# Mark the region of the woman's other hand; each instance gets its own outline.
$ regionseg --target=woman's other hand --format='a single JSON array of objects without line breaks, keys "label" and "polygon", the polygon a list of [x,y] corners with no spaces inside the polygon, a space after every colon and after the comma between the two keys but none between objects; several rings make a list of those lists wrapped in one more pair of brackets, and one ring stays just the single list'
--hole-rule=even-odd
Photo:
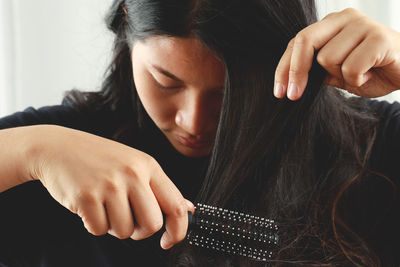
[{"label": "woman's other hand", "polygon": [[400,88],[400,33],[380,24],[354,9],[346,9],[341,12],[330,14],[320,21],[307,27],[301,31],[291,40],[276,69],[274,95],[279,98],[287,97],[292,100],[296,100],[300,98],[305,90],[314,55],[317,51],[317,61],[328,73],[323,84],[331,85],[346,90],[351,93],[364,97],[377,97],[385,95]]},{"label": "woman's other hand", "polygon": [[87,230],[94,235],[102,235],[109,233],[121,239],[130,238],[137,240],[142,239],[150,236],[162,228],[163,222],[162,212],[166,215],[165,232],[161,240],[162,247],[166,249],[185,238],[188,224],[187,211],[194,211],[194,205],[184,198],[156,161],[150,156],[142,152],[114,141],[83,132],[58,126],[48,125],[38,125],[32,133],[32,138],[39,140],[30,152],[30,158],[34,159],[29,167],[32,178],[40,180],[54,198],[66,208],[80,216]]}]

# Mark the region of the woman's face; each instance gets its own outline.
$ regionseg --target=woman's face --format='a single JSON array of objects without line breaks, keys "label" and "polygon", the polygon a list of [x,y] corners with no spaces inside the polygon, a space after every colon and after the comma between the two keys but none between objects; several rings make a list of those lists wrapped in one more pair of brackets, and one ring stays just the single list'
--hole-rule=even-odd
[{"label": "woman's face", "polygon": [[140,99],[147,113],[177,151],[188,157],[200,157],[208,155],[212,149],[219,117],[224,89],[225,71],[222,63],[195,38],[185,38],[157,36],[148,38],[144,41],[136,41],[132,50],[132,61],[134,81]]}]

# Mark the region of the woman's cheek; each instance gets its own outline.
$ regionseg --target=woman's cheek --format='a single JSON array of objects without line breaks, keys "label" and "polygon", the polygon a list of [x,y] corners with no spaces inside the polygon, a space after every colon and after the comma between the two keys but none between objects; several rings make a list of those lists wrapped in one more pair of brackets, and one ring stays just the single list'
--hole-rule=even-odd
[{"label": "woman's cheek", "polygon": [[178,99],[177,95],[172,95],[162,91],[162,89],[148,83],[148,86],[139,88],[137,86],[137,91],[140,99],[146,111],[158,127],[163,128],[170,128],[172,123],[174,123],[176,110],[176,106]]}]

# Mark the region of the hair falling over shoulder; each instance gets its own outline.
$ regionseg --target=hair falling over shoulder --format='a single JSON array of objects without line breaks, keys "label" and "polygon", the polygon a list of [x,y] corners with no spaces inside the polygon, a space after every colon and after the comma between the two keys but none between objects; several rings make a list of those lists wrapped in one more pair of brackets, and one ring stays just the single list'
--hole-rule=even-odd
[{"label": "hair falling over shoulder", "polygon": [[[247,212],[274,219],[280,224],[280,247],[268,263],[258,264],[264,266],[380,266],[379,257],[365,235],[369,228],[361,230],[355,227],[354,219],[359,215],[357,209],[352,212],[347,211],[351,207],[357,207],[352,197],[361,184],[376,176],[367,171],[367,162],[374,142],[377,120],[362,101],[344,96],[337,89],[321,86],[325,73],[315,60],[311,71],[307,89],[301,100],[295,102],[285,99],[276,99],[273,95],[273,85],[275,68],[289,41],[301,30],[317,20],[314,0],[117,0],[112,5],[106,19],[108,28],[115,33],[114,51],[113,58],[100,91],[89,93],[71,92],[65,98],[75,106],[105,109],[124,115],[125,123],[139,124],[145,114],[134,87],[130,57],[130,47],[134,41],[157,35],[188,37],[194,35],[200,40],[224,62],[226,70],[225,92],[215,144],[205,181],[200,190],[196,201]],[[192,247],[185,242],[180,242],[170,253],[170,266],[257,266],[257,262],[239,257],[233,257]],[[127,113],[136,115],[138,121],[132,122]]]}]

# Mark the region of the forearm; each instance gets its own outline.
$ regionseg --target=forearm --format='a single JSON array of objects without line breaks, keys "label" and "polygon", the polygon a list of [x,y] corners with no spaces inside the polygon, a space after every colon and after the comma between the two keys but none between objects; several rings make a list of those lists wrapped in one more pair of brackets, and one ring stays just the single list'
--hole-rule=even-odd
[{"label": "forearm", "polygon": [[23,183],[32,179],[29,172],[29,152],[32,146],[31,142],[30,133],[33,126],[29,126],[25,127],[20,127],[0,130],[0,193],[8,189]]}]

